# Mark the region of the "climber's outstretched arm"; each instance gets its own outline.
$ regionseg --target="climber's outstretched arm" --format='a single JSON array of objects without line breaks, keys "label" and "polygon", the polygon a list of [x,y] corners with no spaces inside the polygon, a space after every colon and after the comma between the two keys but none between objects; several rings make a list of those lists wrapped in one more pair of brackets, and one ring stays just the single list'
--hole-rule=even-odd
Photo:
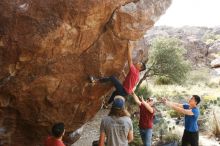
[{"label": "climber's outstretched arm", "polygon": [[177,111],[178,112],[182,113],[186,115],[194,115],[194,112],[193,114],[192,109],[185,109],[184,110],[183,105],[173,102],[168,101],[167,99],[163,99],[163,100],[165,104],[166,105],[171,108]]},{"label": "climber's outstretched arm", "polygon": [[127,56],[129,68],[131,68],[129,67],[133,64],[132,57],[133,46],[129,41],[128,43],[128,52]]}]

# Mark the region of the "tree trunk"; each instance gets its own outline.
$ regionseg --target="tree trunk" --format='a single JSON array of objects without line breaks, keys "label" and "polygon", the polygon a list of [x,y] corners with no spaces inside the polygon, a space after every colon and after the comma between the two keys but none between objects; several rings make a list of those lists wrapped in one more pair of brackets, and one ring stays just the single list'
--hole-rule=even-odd
[{"label": "tree trunk", "polygon": [[148,69],[145,73],[144,75],[139,82],[136,87],[136,90],[138,90],[143,81],[146,80],[147,76],[148,78],[149,76],[150,69]]}]

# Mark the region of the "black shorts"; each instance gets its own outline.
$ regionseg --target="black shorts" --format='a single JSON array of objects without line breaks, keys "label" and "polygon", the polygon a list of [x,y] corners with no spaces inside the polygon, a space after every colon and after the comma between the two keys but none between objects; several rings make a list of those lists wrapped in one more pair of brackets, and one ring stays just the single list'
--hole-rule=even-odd
[{"label": "black shorts", "polygon": [[189,143],[191,146],[199,146],[199,132],[198,131],[196,132],[190,132],[186,130],[184,130],[184,133],[182,139],[182,146],[188,146]]}]

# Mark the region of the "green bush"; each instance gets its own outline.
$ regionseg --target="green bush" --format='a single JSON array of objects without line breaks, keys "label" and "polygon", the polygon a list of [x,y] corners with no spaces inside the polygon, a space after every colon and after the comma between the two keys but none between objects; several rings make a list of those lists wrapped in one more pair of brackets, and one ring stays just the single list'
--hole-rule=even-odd
[{"label": "green bush", "polygon": [[169,110],[168,113],[172,119],[173,118],[182,117],[184,115],[174,110]]},{"label": "green bush", "polygon": [[169,132],[168,129],[168,125],[167,121],[164,120],[166,119],[161,118],[158,120],[160,121],[155,124],[154,125],[153,132],[156,137],[160,137],[162,133],[163,136],[164,134]]},{"label": "green bush", "polygon": [[169,133],[165,135],[164,138],[164,143],[165,143],[176,142],[174,141],[179,142],[180,140],[180,138],[177,134]]},{"label": "green bush", "polygon": [[220,40],[220,35],[215,34],[211,33],[207,33],[202,37],[204,38],[202,38],[205,43],[207,44],[211,44],[219,40]]},{"label": "green bush", "polygon": [[152,95],[152,92],[149,87],[148,89],[148,86],[142,86],[144,87],[140,87],[140,88],[135,90],[136,95],[140,97],[141,95],[145,100]]},{"label": "green bush", "polygon": [[175,83],[180,84],[184,82],[189,71],[190,70],[190,66],[188,62],[184,60],[183,55],[186,51],[182,46],[179,39],[171,38],[157,37],[159,38],[154,39],[151,45],[148,65],[150,66],[149,70],[150,70],[149,74],[158,77],[158,83],[166,84],[170,84]]},{"label": "green bush", "polygon": [[156,81],[155,81],[157,85],[165,85],[172,84],[173,83],[172,79],[171,79],[167,76],[158,76],[157,78],[156,76]]},{"label": "green bush", "polygon": [[141,138],[139,130],[139,126],[138,125],[139,123],[137,118],[133,118],[132,121],[133,119],[133,125],[134,139],[130,144],[130,146],[141,146],[143,144]]},{"label": "green bush", "polygon": [[205,111],[206,111],[205,108],[200,108],[200,114],[203,115],[204,115]]}]

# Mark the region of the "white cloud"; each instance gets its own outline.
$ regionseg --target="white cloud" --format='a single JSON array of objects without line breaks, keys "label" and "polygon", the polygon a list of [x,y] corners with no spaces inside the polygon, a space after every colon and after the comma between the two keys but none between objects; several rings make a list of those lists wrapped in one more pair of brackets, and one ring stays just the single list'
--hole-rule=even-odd
[{"label": "white cloud", "polygon": [[193,26],[208,26],[206,27],[220,26],[220,0],[173,0],[173,2],[170,7],[167,11],[156,23],[156,25],[165,25],[178,27],[186,25]]}]

